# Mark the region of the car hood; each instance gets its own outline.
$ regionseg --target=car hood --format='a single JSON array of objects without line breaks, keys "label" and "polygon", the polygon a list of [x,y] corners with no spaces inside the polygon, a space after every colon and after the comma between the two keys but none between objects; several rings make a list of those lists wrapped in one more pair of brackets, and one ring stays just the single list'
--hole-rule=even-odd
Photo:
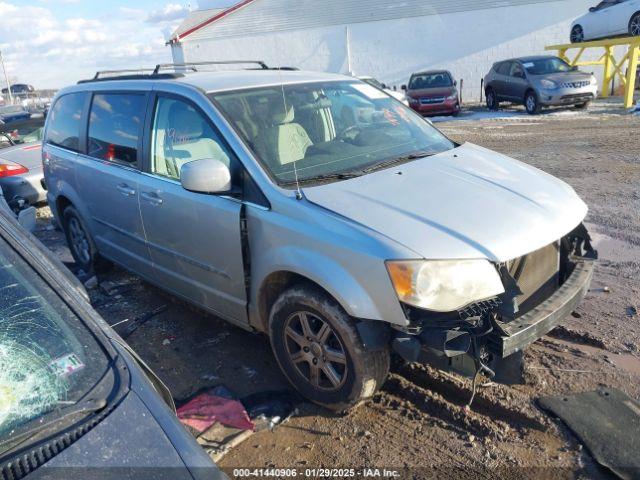
[{"label": "car hood", "polygon": [[568,82],[570,83],[574,82],[587,81],[591,79],[592,75],[584,72],[562,72],[558,73],[542,75],[535,75],[534,77],[539,80],[545,79],[554,81],[560,83]]},{"label": "car hood", "polygon": [[101,478],[114,479],[137,475],[136,478],[147,479],[177,479],[192,480],[190,473],[170,440],[144,404],[135,393],[129,392],[116,409],[94,428],[29,476],[35,480],[41,479],[60,480],[74,477],[83,471],[93,471],[102,474]]},{"label": "car hood", "polygon": [[352,179],[303,189],[308,200],[376,231],[414,251],[417,257],[432,259],[453,259],[484,258],[499,262],[510,260],[545,246],[567,234],[583,220],[587,212],[587,207],[570,186],[546,173],[508,157],[472,144],[466,144],[450,151]]},{"label": "car hood", "polygon": [[452,86],[450,87],[431,88],[425,89],[417,89],[408,91],[408,96],[414,98],[430,97],[447,96],[451,95],[456,88]]},{"label": "car hood", "polygon": [[42,155],[41,142],[32,142],[34,143],[20,144],[0,150],[0,160],[13,162],[21,165],[27,168],[31,171],[42,170]]}]

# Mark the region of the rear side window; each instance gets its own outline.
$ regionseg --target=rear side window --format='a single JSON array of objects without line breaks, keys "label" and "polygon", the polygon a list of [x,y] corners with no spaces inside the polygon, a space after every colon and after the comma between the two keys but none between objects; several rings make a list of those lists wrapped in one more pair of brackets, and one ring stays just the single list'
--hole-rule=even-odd
[{"label": "rear side window", "polygon": [[141,132],[146,104],[145,94],[115,93],[95,94],[92,101],[89,120],[88,143],[88,155],[95,158],[138,168],[138,145]]},{"label": "rear side window", "polygon": [[500,64],[499,64],[496,69],[497,73],[501,74],[502,75],[509,75],[510,73],[512,62],[504,62]]},{"label": "rear side window", "polygon": [[74,151],[79,151],[79,139],[83,109],[86,96],[84,92],[66,94],[59,98],[54,105],[49,114],[48,124],[46,138],[45,142],[50,144],[68,149]]}]

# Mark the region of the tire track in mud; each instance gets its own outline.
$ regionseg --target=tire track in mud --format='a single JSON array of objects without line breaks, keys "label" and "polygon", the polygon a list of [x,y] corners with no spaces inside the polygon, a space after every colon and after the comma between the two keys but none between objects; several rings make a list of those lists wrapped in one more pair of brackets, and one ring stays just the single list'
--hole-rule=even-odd
[{"label": "tire track in mud", "polygon": [[411,364],[397,368],[383,387],[383,392],[376,401],[389,407],[402,410],[407,418],[428,417],[442,422],[444,427],[457,433],[466,432],[482,437],[493,437],[497,439],[505,439],[513,430],[523,434],[527,431],[533,430],[544,432],[548,426],[548,420],[535,407],[526,395],[522,395],[505,386],[496,386],[488,390],[479,387],[470,410],[466,405],[471,395],[471,388],[454,378],[425,366]]},{"label": "tire track in mud", "polygon": [[[496,476],[487,468],[486,459],[477,451],[471,451],[461,439],[456,447],[444,431],[451,429],[443,427],[441,420],[426,415],[415,409],[408,401],[383,391],[377,395],[368,407],[376,413],[375,417],[379,428],[384,432],[385,442],[385,450],[389,456],[399,458],[406,455],[407,449],[424,461],[420,462],[419,469],[407,478],[429,478],[490,479]],[[459,428],[457,437],[462,438],[468,437],[468,431]],[[396,410],[399,414],[389,414],[389,408]]]}]

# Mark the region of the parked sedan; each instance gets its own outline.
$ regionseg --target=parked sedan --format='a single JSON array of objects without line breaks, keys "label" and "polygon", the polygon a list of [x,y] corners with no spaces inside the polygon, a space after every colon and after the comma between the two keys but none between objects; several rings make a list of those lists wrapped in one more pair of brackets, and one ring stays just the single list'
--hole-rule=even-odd
[{"label": "parked sedan", "polygon": [[20,201],[28,205],[35,205],[46,201],[46,192],[44,188],[44,179],[41,153],[42,149],[40,141],[23,144],[19,144],[0,150],[0,186],[3,190],[6,198],[9,203]]},{"label": "parked sedan", "polygon": [[408,106],[407,98],[405,93],[401,91],[397,91],[392,89],[387,85],[378,81],[378,80],[372,77],[362,76],[358,78],[366,83],[384,91],[386,93],[396,99],[400,101],[407,106]]},{"label": "parked sedan", "polygon": [[569,66],[563,59],[551,56],[530,57],[518,58],[495,63],[484,80],[487,107],[492,110],[498,109],[500,102],[508,102],[525,105],[526,111],[530,114],[538,114],[544,106],[552,106],[573,105],[579,108],[586,108],[591,101],[596,97],[598,86],[596,78],[591,74],[579,71],[576,67]]},{"label": "parked sedan", "polygon": [[600,2],[597,6],[589,8],[589,12],[575,20],[572,24],[570,36],[570,40],[573,44],[585,41],[621,35],[640,36],[640,0],[605,0]]},{"label": "parked sedan", "polygon": [[61,480],[73,478],[130,479],[209,479],[224,478],[207,455],[177,420],[171,395],[162,383],[90,306],[85,290],[63,265],[0,208],[0,289],[2,293],[2,321],[0,325],[0,478]]},{"label": "parked sedan", "polygon": [[459,93],[457,89],[457,83],[449,71],[428,71],[426,72],[416,73],[411,76],[408,86],[402,87],[406,92],[410,107],[417,112],[423,115],[457,115],[460,111]]},{"label": "parked sedan", "polygon": [[17,105],[9,105],[0,107],[0,119],[6,124],[17,121],[24,120],[28,120],[31,116],[31,114],[21,106]]}]

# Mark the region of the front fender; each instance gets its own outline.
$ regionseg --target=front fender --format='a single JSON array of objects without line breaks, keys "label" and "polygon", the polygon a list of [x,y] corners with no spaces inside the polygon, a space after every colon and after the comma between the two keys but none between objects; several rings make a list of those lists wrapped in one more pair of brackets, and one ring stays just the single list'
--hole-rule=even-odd
[{"label": "front fender", "polygon": [[[361,265],[352,272],[339,262],[316,251],[297,246],[285,246],[261,253],[260,258],[269,260],[268,265],[259,259],[252,267],[252,305],[259,305],[259,296],[270,276],[277,272],[290,272],[306,278],[327,291],[345,310],[350,316],[361,319],[377,320],[406,326],[407,320],[391,285],[384,262],[369,258],[370,265]],[[353,269],[353,264],[358,262],[357,258],[349,267]]]}]

